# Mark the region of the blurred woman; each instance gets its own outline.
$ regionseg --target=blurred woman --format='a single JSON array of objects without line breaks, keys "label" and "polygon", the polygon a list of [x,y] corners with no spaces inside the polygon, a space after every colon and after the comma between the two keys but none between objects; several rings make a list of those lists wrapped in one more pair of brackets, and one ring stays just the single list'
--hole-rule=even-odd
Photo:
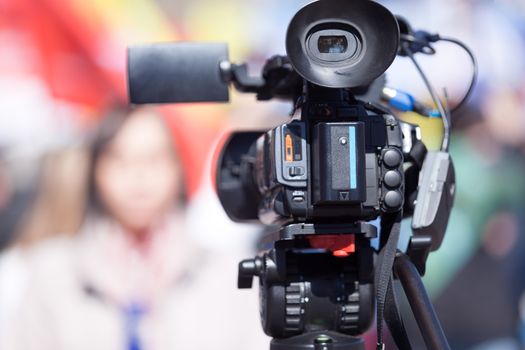
[{"label": "blurred woman", "polygon": [[0,340],[0,348],[7,350],[61,350],[106,349],[113,350],[198,349],[256,349],[269,347],[257,322],[257,304],[252,294],[235,290],[236,257],[219,256],[200,250],[191,244],[185,235],[184,190],[181,167],[174,143],[162,120],[152,109],[140,109],[132,111],[122,110],[114,112],[104,120],[93,143],[89,176],[89,212],[79,235],[53,238],[35,246],[29,254],[31,282],[16,319]]}]

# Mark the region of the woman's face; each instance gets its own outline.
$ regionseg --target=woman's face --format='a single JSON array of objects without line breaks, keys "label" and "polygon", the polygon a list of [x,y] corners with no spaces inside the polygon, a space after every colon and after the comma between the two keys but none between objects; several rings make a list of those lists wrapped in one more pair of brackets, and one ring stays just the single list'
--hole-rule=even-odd
[{"label": "woman's face", "polygon": [[134,232],[138,232],[146,230],[156,223],[170,208],[179,194],[180,172],[179,167],[170,136],[157,116],[147,111],[137,111],[129,116],[101,156],[95,166],[95,183],[102,202],[107,211],[121,224],[127,229]]}]

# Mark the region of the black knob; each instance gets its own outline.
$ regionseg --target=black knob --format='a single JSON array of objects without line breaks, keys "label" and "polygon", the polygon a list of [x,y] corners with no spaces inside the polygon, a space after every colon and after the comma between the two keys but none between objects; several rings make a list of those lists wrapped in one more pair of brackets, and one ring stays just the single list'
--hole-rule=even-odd
[{"label": "black knob", "polygon": [[238,268],[238,289],[248,289],[252,287],[253,276],[258,276],[262,273],[264,266],[262,259],[259,257],[252,259],[247,259],[240,262]]},{"label": "black knob", "polygon": [[389,168],[398,168],[402,161],[402,154],[398,151],[393,149],[389,149],[384,153],[383,157],[383,161],[385,165]]},{"label": "black knob", "polygon": [[398,171],[390,170],[385,173],[384,178],[384,182],[387,187],[392,188],[396,188],[400,186],[402,181],[402,179],[401,175]]},{"label": "black knob", "polygon": [[388,191],[385,195],[384,199],[384,203],[387,208],[390,209],[396,209],[401,207],[403,200],[403,198],[400,192],[396,191]]}]

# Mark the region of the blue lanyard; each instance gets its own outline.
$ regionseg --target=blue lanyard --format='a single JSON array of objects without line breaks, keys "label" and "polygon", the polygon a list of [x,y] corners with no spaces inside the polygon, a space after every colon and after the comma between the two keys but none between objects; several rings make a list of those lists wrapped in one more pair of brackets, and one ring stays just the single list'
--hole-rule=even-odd
[{"label": "blue lanyard", "polygon": [[123,308],[123,312],[125,317],[126,343],[126,350],[144,350],[140,341],[139,328],[140,321],[142,317],[146,312],[146,308],[140,303],[132,302]]}]

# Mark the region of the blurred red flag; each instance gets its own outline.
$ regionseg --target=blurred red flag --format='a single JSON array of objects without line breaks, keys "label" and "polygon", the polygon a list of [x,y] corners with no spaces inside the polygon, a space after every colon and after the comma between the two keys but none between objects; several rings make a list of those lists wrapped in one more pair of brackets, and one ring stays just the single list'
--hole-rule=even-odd
[{"label": "blurred red flag", "polygon": [[[18,37],[23,37],[26,48],[21,51],[31,53],[20,58],[29,70],[27,73],[36,75],[46,82],[51,94],[55,99],[66,101],[93,111],[101,111],[111,103],[127,104],[126,71],[126,43],[115,39],[113,24],[91,12],[87,14],[72,0],[59,1],[55,0],[5,0],[0,3],[0,33],[16,33]],[[190,194],[197,189],[211,147],[218,134],[223,116],[196,117],[187,112],[181,113],[175,108],[165,108],[161,110],[166,115],[179,147],[184,165]],[[81,6],[89,7],[89,3]]]}]

